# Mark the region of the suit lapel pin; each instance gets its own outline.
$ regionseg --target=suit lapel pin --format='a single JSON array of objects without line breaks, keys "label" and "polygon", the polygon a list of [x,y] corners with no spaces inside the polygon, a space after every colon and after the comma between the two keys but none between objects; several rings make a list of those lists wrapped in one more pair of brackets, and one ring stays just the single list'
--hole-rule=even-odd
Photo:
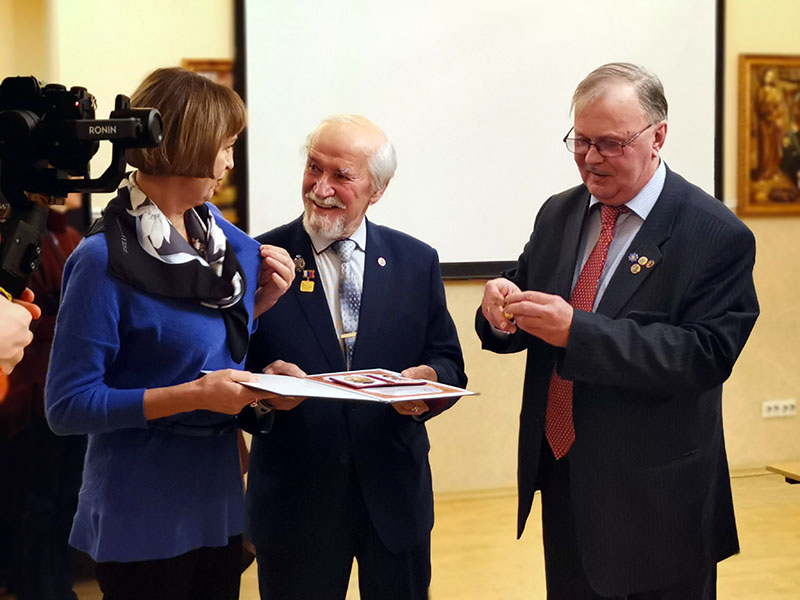
[{"label": "suit lapel pin", "polygon": [[[628,260],[631,264],[630,269],[631,273],[635,275],[639,273],[641,270],[642,258],[640,258],[639,253],[633,252],[628,255]],[[644,259],[645,263],[647,260],[645,257]]]},{"label": "suit lapel pin", "polygon": [[640,256],[637,252],[632,252],[627,257],[629,262],[631,263],[630,270],[634,275],[640,273],[643,267],[650,269],[655,265],[655,261],[645,256]]},{"label": "suit lapel pin", "polygon": [[382,267],[384,267],[385,266],[387,262],[385,258],[381,256],[377,260],[378,265]]},{"label": "suit lapel pin", "polygon": [[293,260],[295,268],[295,271],[299,273],[303,271],[305,266],[305,260],[300,255],[296,255]]},{"label": "suit lapel pin", "polygon": [[315,275],[315,270],[302,270],[303,278],[300,283],[300,292],[313,292],[315,285],[314,279]]}]

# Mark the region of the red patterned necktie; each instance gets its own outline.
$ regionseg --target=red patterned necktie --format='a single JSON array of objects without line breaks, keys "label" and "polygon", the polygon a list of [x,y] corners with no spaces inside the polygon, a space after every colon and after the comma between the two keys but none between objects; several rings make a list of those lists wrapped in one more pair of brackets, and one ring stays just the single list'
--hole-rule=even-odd
[{"label": "red patterned necktie", "polygon": [[[624,206],[613,206],[601,205],[601,228],[597,242],[585,263],[571,295],[570,304],[576,309],[592,312],[600,278],[607,258],[608,250],[614,234],[614,230],[618,216],[629,209]],[[561,378],[554,370],[552,374],[547,398],[545,426],[546,437],[556,458],[560,459],[569,451],[575,440],[572,406],[573,382]]]}]

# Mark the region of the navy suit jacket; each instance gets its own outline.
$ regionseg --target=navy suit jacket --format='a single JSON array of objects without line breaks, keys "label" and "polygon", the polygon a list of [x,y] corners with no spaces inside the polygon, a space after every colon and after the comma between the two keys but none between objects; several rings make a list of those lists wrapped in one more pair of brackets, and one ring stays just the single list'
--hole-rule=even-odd
[{"label": "navy suit jacket", "polygon": [[[758,316],[758,305],[752,277],[755,254],[754,235],[721,203],[668,169],[663,191],[614,274],[595,312],[575,311],[567,348],[559,350],[522,331],[506,338],[495,336],[479,309],[475,325],[484,347],[497,352],[528,351],[520,426],[518,483],[519,487],[518,535],[522,533],[536,489],[548,385],[554,366],[561,376],[574,382],[573,405],[576,440],[568,455],[572,503],[578,542],[589,582],[598,594],[612,596],[663,588],[738,551],[722,425],[721,390]],[[549,198],[538,215],[533,232],[515,268],[504,274],[523,290],[537,290],[569,298],[582,227],[588,207],[589,193],[583,185]],[[630,253],[656,261],[652,267],[631,272]]]},{"label": "navy suit jacket", "polygon": [[[342,520],[338,503],[349,479],[355,473],[370,517],[385,546],[396,552],[423,541],[430,533],[433,522],[432,482],[428,458],[429,443],[424,423],[401,415],[389,406],[375,403],[349,403],[311,398],[290,411],[276,411],[271,433],[253,438],[247,494],[249,534],[259,552],[272,551],[307,556],[305,528],[324,528],[329,520]],[[446,306],[437,253],[433,248],[403,233],[367,222],[366,257],[360,317],[352,370],[380,367],[398,371],[423,363],[435,368],[440,382],[463,387],[467,382],[457,333]],[[250,342],[247,364],[250,370],[258,371],[278,358],[298,365],[308,374],[346,370],[344,358],[333,324],[321,281],[316,279],[313,292],[301,292],[299,275],[289,291],[259,319],[259,327]],[[302,256],[307,270],[316,268],[315,253],[299,219],[256,238],[261,242],[283,247],[293,256]],[[436,412],[452,406],[451,401]]]}]

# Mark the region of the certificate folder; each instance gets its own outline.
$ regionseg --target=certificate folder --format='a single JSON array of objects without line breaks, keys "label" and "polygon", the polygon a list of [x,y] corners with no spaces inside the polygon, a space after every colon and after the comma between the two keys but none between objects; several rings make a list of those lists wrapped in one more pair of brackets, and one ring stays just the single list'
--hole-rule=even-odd
[{"label": "certificate folder", "polygon": [[[246,386],[280,395],[354,401],[366,401],[386,403],[476,395],[476,393],[465,389],[426,380],[417,380],[412,384],[398,373],[384,369],[368,369],[357,371],[351,371],[311,375],[304,379],[284,375],[258,374],[260,380],[256,382],[241,382]],[[403,382],[398,384],[391,384],[392,378]]]}]

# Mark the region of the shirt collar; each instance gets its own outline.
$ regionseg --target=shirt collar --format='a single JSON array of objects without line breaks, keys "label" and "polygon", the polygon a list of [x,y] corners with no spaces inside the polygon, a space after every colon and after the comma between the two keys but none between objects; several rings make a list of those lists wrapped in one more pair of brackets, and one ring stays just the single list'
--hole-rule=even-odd
[{"label": "shirt collar", "polygon": [[[645,220],[654,206],[664,187],[666,174],[666,166],[664,161],[661,159],[659,165],[651,178],[648,182],[640,191],[637,195],[625,204],[629,209],[643,220]],[[590,209],[600,201],[593,196],[590,197]]]},{"label": "shirt collar", "polygon": [[[357,248],[365,252],[366,250],[367,228],[367,220],[365,216],[356,231],[346,239],[352,239],[356,244]],[[310,232],[309,236],[311,240],[314,251],[318,255],[328,249],[335,240],[331,240],[323,236],[316,232]]]}]

